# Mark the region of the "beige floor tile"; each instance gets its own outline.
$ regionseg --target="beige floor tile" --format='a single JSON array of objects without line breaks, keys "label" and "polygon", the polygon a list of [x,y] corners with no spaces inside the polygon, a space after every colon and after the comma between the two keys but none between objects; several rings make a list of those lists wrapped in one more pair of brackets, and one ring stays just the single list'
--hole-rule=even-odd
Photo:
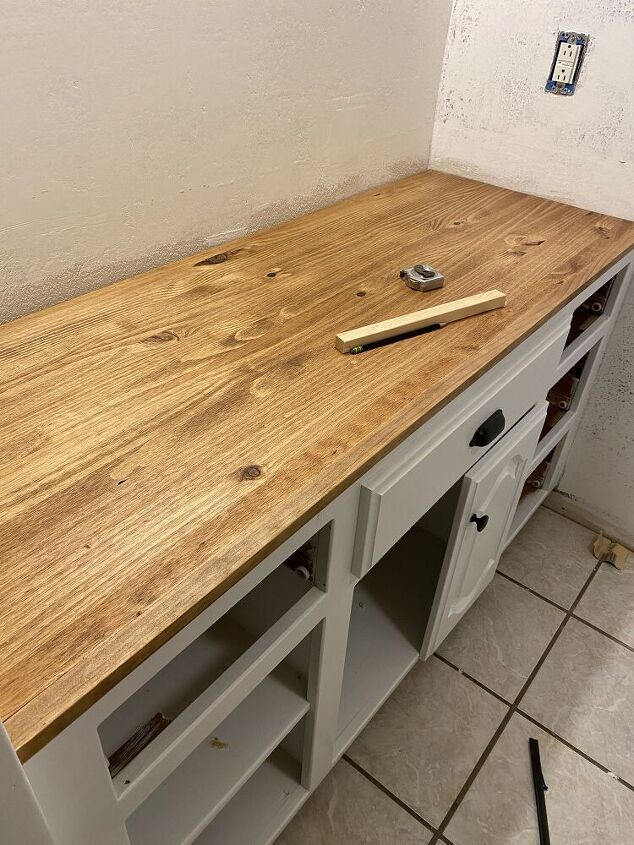
[{"label": "beige floor tile", "polygon": [[570,619],[519,705],[522,710],[628,782],[634,785],[634,720],[634,653],[575,619]]},{"label": "beige floor tile", "polygon": [[340,761],[277,840],[275,845],[427,845],[433,834],[345,761]]},{"label": "beige floor tile", "polygon": [[506,706],[462,675],[433,656],[427,661],[416,665],[349,750],[349,756],[391,791],[433,825],[439,824],[507,711]]},{"label": "beige floor tile", "polygon": [[594,535],[591,531],[542,506],[520,532],[501,557],[498,569],[544,596],[566,608],[570,607],[596,564],[590,548]]},{"label": "beige floor tile", "polygon": [[540,845],[527,739],[532,736],[538,739],[544,776],[549,788],[546,799],[551,841],[561,845],[630,845],[634,828],[634,793],[576,753],[517,714],[512,718],[446,829],[447,836],[454,845]]},{"label": "beige floor tile", "polygon": [[500,575],[496,575],[485,591],[440,647],[438,653],[498,694],[511,701],[516,697],[566,614]]},{"label": "beige floor tile", "polygon": [[610,564],[602,564],[576,609],[575,614],[634,648],[634,560],[628,569],[618,570]]}]

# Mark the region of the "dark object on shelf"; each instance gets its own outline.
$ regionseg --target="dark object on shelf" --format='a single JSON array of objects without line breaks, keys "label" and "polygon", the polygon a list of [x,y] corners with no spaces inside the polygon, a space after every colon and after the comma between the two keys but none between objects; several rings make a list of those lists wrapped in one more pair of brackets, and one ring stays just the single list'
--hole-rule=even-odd
[{"label": "dark object on shelf", "polygon": [[525,484],[532,489],[539,489],[543,488],[550,463],[549,459],[546,459],[540,463],[526,479]]},{"label": "dark object on shelf", "polygon": [[574,311],[572,316],[571,325],[568,336],[566,340],[565,346],[569,345],[586,331],[595,321],[599,315],[593,312],[587,311],[582,304]]},{"label": "dark object on shelf", "polygon": [[529,743],[533,780],[538,820],[538,826],[540,841],[540,845],[550,845],[550,840],[545,798],[544,792],[548,789],[542,773],[538,740],[530,738]]},{"label": "dark object on shelf", "polygon": [[310,581],[314,581],[314,571],[317,551],[316,546],[311,539],[298,548],[285,562],[285,565],[304,580]]},{"label": "dark object on shelf", "polygon": [[572,315],[570,331],[566,340],[565,346],[569,345],[588,329],[604,311],[613,286],[614,278],[604,285],[576,308]]},{"label": "dark object on shelf", "polygon": [[575,378],[580,379],[582,375],[584,368],[588,358],[588,352],[570,369],[570,374],[574,376]]},{"label": "dark object on shelf", "polygon": [[539,439],[542,440],[557,424],[564,416],[565,412],[559,408],[552,405],[548,405],[545,421]]},{"label": "dark object on shelf", "polygon": [[612,279],[604,285],[586,300],[581,307],[598,315],[602,314],[605,309],[606,304],[609,297],[614,280]]},{"label": "dark object on shelf", "polygon": [[113,752],[108,759],[109,772],[113,779],[133,759],[170,724],[171,720],[160,713],[158,713],[136,731],[134,735]]},{"label": "dark object on shelf", "polygon": [[547,398],[548,402],[562,410],[567,410],[569,409],[579,383],[579,379],[571,373],[567,373],[548,391]]}]

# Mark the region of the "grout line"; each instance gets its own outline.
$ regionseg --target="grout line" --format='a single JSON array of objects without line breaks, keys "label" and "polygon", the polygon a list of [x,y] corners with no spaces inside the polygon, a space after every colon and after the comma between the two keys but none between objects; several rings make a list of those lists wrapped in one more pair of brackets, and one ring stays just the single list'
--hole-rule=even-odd
[{"label": "grout line", "polygon": [[[539,598],[540,598],[565,613],[568,613],[568,609],[534,590],[504,572],[497,570],[496,574],[501,576]],[[572,612],[571,614],[572,618],[583,623],[591,628],[607,637],[630,651],[634,652],[634,647],[623,641],[594,624]],[[599,561],[600,565],[607,562]]]},{"label": "grout line", "polygon": [[[536,719],[523,710],[518,705],[516,712],[584,758],[607,774],[614,778],[634,792],[634,786],[620,777],[576,746]],[[453,669],[496,698],[505,705],[512,707],[511,703],[481,682],[464,671],[441,655],[435,653],[434,656]],[[594,628],[597,632],[604,633],[600,629]],[[585,621],[579,619],[573,615],[572,617],[580,621]],[[615,640],[616,643],[622,644],[619,640]]]},{"label": "grout line", "polygon": [[467,678],[476,685],[497,699],[508,707],[512,706],[510,701],[509,701],[465,671],[438,653],[434,653],[433,656],[455,670],[460,674]]},{"label": "grout line", "polygon": [[507,574],[499,570],[497,570],[496,574],[500,575],[506,579],[553,606],[567,614],[568,609],[534,590]]},{"label": "grout line", "polygon": [[582,623],[616,643],[622,646],[631,652],[634,652],[634,647],[617,638],[585,619],[574,614],[572,614],[572,618]]},{"label": "grout line", "polygon": [[565,626],[588,588],[602,563],[598,561],[597,562],[547,646],[509,708],[488,744],[473,768],[438,828],[429,845],[438,845],[444,832],[471,786],[509,722],[514,713],[518,711],[518,705],[560,636]]},{"label": "grout line", "polygon": [[435,835],[437,830],[425,819],[384,785],[346,754],[341,757],[344,760],[363,776],[372,784],[388,797],[402,809],[426,828]]},{"label": "grout line", "polygon": [[[567,614],[568,610],[566,608],[534,590],[512,577],[498,569],[497,574],[503,577],[537,597],[541,599]],[[596,631],[604,635],[616,643],[621,645],[630,651],[634,652],[634,647],[597,626],[572,612],[571,617],[585,624]],[[604,563],[604,561],[599,561],[599,563]]]},{"label": "grout line", "polygon": [[588,762],[592,764],[632,791],[634,791],[634,786],[617,775],[609,769],[555,732],[519,708],[516,709],[517,713],[576,753],[581,756]]},{"label": "grout line", "polygon": [[514,711],[512,707],[510,707],[472,770],[446,814],[435,835],[428,845],[435,845],[441,841],[441,837],[459,806],[498,740],[508,723]]}]

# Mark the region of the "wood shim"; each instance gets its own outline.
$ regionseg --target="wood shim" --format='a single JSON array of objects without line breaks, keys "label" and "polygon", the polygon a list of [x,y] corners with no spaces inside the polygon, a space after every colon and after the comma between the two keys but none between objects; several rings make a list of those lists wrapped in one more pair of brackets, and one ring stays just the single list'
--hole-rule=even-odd
[{"label": "wood shim", "polygon": [[506,294],[494,289],[468,297],[371,324],[336,335],[335,344],[338,351],[346,353],[354,347],[383,340],[436,324],[444,324],[505,306],[506,302]]},{"label": "wood shim", "polygon": [[630,551],[620,544],[614,543],[608,538],[604,536],[602,530],[597,536],[593,544],[593,552],[596,559],[602,561],[612,563],[616,568],[621,570],[625,568]]}]

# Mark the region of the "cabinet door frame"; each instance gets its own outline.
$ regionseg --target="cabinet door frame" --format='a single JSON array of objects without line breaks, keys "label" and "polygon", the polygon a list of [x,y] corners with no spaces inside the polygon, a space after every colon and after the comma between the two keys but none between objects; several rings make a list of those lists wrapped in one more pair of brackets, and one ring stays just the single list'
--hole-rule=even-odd
[{"label": "cabinet door frame", "polygon": [[[441,571],[421,650],[421,658],[426,659],[433,653],[493,578],[515,510],[526,474],[527,468],[534,452],[543,423],[548,403],[542,402],[521,419],[492,449],[465,474]],[[519,458],[515,487],[508,503],[508,510],[503,521],[495,527],[496,535],[494,546],[493,566],[483,569],[480,578],[460,609],[448,630],[443,629],[450,611],[450,603],[457,582],[464,578],[470,559],[465,553],[465,543],[472,539],[471,532],[476,531],[476,526],[471,524],[471,515],[478,512],[476,499],[480,485],[494,473],[505,466],[512,457]]]}]

